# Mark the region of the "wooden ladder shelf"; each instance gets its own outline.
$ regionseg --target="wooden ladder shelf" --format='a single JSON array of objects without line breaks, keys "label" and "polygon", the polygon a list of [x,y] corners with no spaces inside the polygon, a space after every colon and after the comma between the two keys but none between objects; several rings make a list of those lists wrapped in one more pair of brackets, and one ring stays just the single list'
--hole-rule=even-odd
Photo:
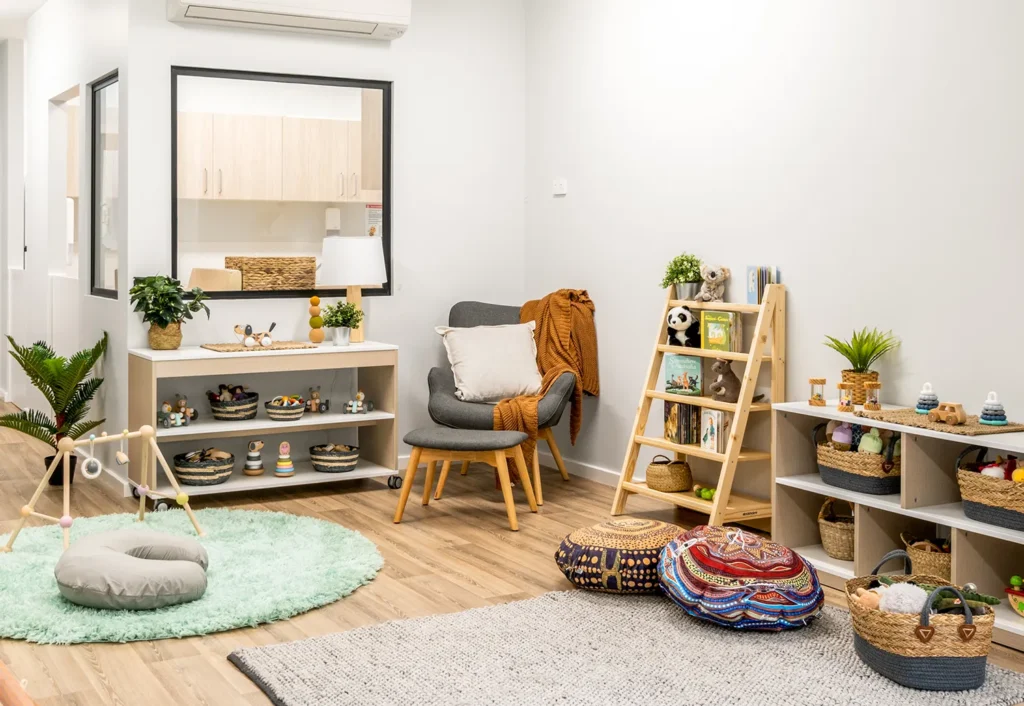
[{"label": "wooden ladder shelf", "polygon": [[[772,284],[767,287],[760,305],[719,302],[700,302],[673,300],[671,287],[660,320],[656,341],[612,507],[612,515],[622,515],[628,497],[632,494],[642,495],[708,514],[711,525],[772,517],[771,501],[747,497],[731,492],[737,465],[741,462],[770,460],[772,452],[743,448],[743,440],[750,412],[770,411],[772,402],[784,401],[785,392],[785,289],[783,285]],[[746,353],[709,350],[668,345],[666,321],[670,307],[686,305],[695,311],[703,309],[757,315],[750,351]],[[738,403],[726,403],[707,397],[676,395],[657,390],[663,359],[666,352],[746,362]],[[677,444],[660,437],[646,436],[645,431],[652,403],[655,399],[681,403],[734,413],[731,429],[724,454],[706,450],[698,444]],[[673,452],[678,460],[690,456],[722,463],[714,499],[709,501],[697,497],[690,492],[667,493],[651,489],[643,482],[633,482],[633,476],[641,446],[647,446]],[[771,396],[768,402],[752,402],[762,362],[771,362]]]}]

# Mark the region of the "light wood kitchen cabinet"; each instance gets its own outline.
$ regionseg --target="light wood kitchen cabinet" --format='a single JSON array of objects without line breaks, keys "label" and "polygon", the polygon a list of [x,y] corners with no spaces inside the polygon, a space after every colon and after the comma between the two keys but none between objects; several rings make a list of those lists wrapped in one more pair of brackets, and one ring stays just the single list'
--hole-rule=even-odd
[{"label": "light wood kitchen cabinet", "polygon": [[282,200],[282,117],[251,115],[230,115],[214,114],[213,119],[214,194],[216,199],[263,200]]},{"label": "light wood kitchen cabinet", "polygon": [[210,199],[215,198],[213,190],[214,152],[213,115],[205,113],[190,113],[180,112],[177,117],[177,194],[178,198],[199,199]]},{"label": "light wood kitchen cabinet", "polygon": [[379,203],[382,198],[383,188],[383,92],[379,90],[365,89],[362,91],[361,110],[361,128],[360,189],[369,197],[365,200]]},{"label": "light wood kitchen cabinet", "polygon": [[351,182],[347,175],[349,167],[349,125],[346,121],[304,118],[283,118],[283,201],[296,201],[338,202],[348,200],[351,194]]}]

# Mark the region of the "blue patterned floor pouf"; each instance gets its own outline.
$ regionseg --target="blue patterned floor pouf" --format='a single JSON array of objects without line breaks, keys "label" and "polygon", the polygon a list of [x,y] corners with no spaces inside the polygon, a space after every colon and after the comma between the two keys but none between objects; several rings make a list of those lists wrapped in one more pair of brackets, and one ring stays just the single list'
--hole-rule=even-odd
[{"label": "blue patterned floor pouf", "polygon": [[608,593],[634,594],[659,592],[658,560],[664,546],[684,531],[678,526],[652,520],[625,518],[574,531],[563,540],[555,554],[556,561],[564,576],[579,588]]},{"label": "blue patterned floor pouf", "polygon": [[666,546],[661,555],[658,570],[662,590],[687,613],[695,617],[722,625],[742,629],[774,631],[803,626],[821,612],[824,595],[814,568],[793,551],[756,534],[731,527],[699,526],[677,537]]}]

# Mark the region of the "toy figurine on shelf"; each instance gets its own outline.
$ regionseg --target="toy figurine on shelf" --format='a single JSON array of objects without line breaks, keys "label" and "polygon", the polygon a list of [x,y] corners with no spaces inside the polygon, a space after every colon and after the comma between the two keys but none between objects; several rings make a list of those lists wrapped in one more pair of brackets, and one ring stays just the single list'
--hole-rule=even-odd
[{"label": "toy figurine on shelf", "polygon": [[979,420],[981,424],[995,426],[1004,426],[1008,424],[1007,419],[1003,405],[999,401],[996,391],[990,391],[984,403],[981,415]]},{"label": "toy figurine on shelf", "polygon": [[278,477],[292,477],[295,473],[294,465],[290,457],[290,443],[286,441],[279,444],[279,455],[276,463],[275,474]]},{"label": "toy figurine on shelf", "polygon": [[810,378],[809,383],[811,387],[811,395],[809,401],[809,405],[814,406],[825,406],[824,387],[826,383],[826,378]]},{"label": "toy figurine on shelf", "polygon": [[188,406],[188,402],[186,396],[176,395],[176,400],[175,404],[177,412],[184,416],[186,420],[186,424],[190,421],[195,421],[198,417],[198,411],[195,409]]},{"label": "toy figurine on shelf", "polygon": [[236,385],[231,388],[231,394],[230,401],[242,401],[247,399],[247,395],[246,388],[240,385]]},{"label": "toy figurine on shelf", "polygon": [[937,407],[939,403],[937,394],[933,390],[931,383],[926,382],[923,386],[918,399],[915,410],[919,414],[927,414],[933,409]]},{"label": "toy figurine on shelf", "polygon": [[351,414],[365,414],[374,410],[374,405],[372,401],[365,401],[365,394],[360,390],[356,395],[355,399],[347,402],[344,408],[344,413]]},{"label": "toy figurine on shelf", "polygon": [[312,413],[327,413],[330,409],[330,400],[321,400],[320,389],[320,385],[315,388],[309,387],[309,397],[306,402],[306,411]]},{"label": "toy figurine on shelf", "polygon": [[1013,575],[1009,581],[1010,586],[1005,589],[1010,605],[1017,614],[1024,617],[1024,579],[1018,575]]},{"label": "toy figurine on shelf", "polygon": [[865,381],[863,385],[865,392],[865,401],[864,406],[864,410],[881,411],[880,396],[880,390],[883,383],[876,381]]},{"label": "toy figurine on shelf", "polygon": [[245,475],[252,476],[258,476],[264,473],[264,468],[261,451],[264,447],[264,442],[261,440],[253,440],[248,443],[248,448],[244,467],[243,471]]},{"label": "toy figurine on shelf", "polygon": [[960,403],[944,402],[939,404],[928,412],[928,417],[929,421],[937,423],[943,422],[950,426],[966,424],[967,416]]},{"label": "toy figurine on shelf", "polygon": [[263,332],[254,332],[252,325],[236,325],[233,330],[238,337],[241,344],[248,348],[257,347],[257,346],[268,347],[272,345],[273,341],[271,333],[276,326],[276,322],[272,322],[268,330]]},{"label": "toy figurine on shelf", "polygon": [[839,395],[838,411],[849,412],[854,411],[853,393],[854,383],[841,382],[837,384]]},{"label": "toy figurine on shelf", "polygon": [[321,315],[320,301],[319,297],[314,295],[309,299],[310,305],[308,311],[310,316],[309,323],[310,327],[309,340],[315,344],[323,343],[325,335],[323,329],[323,319]]},{"label": "toy figurine on shelf", "polygon": [[832,444],[835,449],[841,451],[849,451],[853,444],[853,428],[849,423],[843,422],[832,431]]},{"label": "toy figurine on shelf", "polygon": [[164,401],[161,405],[160,409],[157,414],[157,423],[165,428],[169,428],[171,425],[172,417],[176,414],[173,407],[170,402]]}]

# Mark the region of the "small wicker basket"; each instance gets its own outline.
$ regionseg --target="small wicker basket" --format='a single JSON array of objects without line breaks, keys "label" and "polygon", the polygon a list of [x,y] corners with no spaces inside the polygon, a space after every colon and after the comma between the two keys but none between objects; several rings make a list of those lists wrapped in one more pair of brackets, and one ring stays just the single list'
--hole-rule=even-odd
[{"label": "small wicker basket", "polygon": [[217,420],[226,421],[248,420],[256,417],[258,410],[258,392],[247,392],[244,400],[237,400],[210,402],[213,417]]},{"label": "small wicker basket", "polygon": [[292,407],[287,406],[275,405],[269,400],[264,404],[268,418],[277,421],[297,421],[301,419],[305,411],[305,405],[301,405]]},{"label": "small wicker basket", "polygon": [[[987,657],[990,650],[995,616],[990,608],[984,615],[973,616],[960,590],[938,577],[912,573],[912,564],[909,556],[904,550],[895,550],[888,553],[869,576],[852,579],[846,582],[847,600],[855,633],[854,644],[856,653],[869,666],[882,675],[904,686],[918,689],[958,691],[978,688],[984,683]],[[856,596],[856,589],[869,587],[885,563],[900,556],[906,560],[907,576],[889,576],[896,581],[934,584],[940,586],[929,597],[920,615],[884,612],[863,606]],[[964,610],[963,614],[930,614],[930,606],[935,596],[943,590],[960,597]]]},{"label": "small wicker basket", "polygon": [[866,391],[864,387],[864,382],[878,382],[878,371],[857,372],[851,369],[841,370],[841,380],[845,383],[853,383],[852,391],[853,401],[855,405],[863,405],[866,400]]},{"label": "small wicker basket", "polygon": [[890,438],[885,454],[871,454],[854,451],[841,451],[834,448],[830,442],[818,443],[818,432],[824,429],[828,423],[822,423],[812,429],[812,440],[815,445],[819,472],[824,483],[840,488],[869,494],[882,495],[900,493],[901,456],[894,456],[898,435],[894,435]]},{"label": "small wicker basket", "polygon": [[648,488],[661,492],[682,492],[690,490],[693,484],[690,466],[685,461],[671,460],[663,455],[657,455],[647,467],[646,474],[646,483]]},{"label": "small wicker basket", "polygon": [[854,560],[854,522],[852,505],[844,500],[850,508],[850,514],[839,515],[835,510],[836,498],[828,497],[821,508],[818,517],[818,524],[824,550],[829,557],[839,560],[850,561]]},{"label": "small wicker basket", "polygon": [[242,274],[242,291],[311,290],[315,288],[316,272],[316,257],[259,257],[227,256],[225,260],[225,268],[239,270]]},{"label": "small wicker basket", "polygon": [[198,453],[194,452],[178,454],[173,457],[175,475],[182,484],[193,486],[205,486],[214,485],[226,482],[232,475],[234,464],[234,455],[227,452],[210,449],[205,449]]},{"label": "small wicker basket", "polygon": [[329,445],[316,445],[310,447],[310,460],[315,471],[329,473],[343,473],[355,470],[359,457],[359,451],[358,447],[342,445]]},{"label": "small wicker basket", "polygon": [[923,573],[943,578],[948,583],[951,579],[951,553],[939,551],[934,551],[913,545],[922,543],[909,533],[903,532],[900,536],[906,547],[906,551],[917,570]]},{"label": "small wicker basket", "polygon": [[[978,446],[970,446],[960,454],[957,460],[957,477],[963,502],[963,513],[970,519],[1015,530],[1024,530],[1024,484],[983,475],[977,471],[985,462],[986,448]],[[966,457],[973,452],[977,454],[974,463],[966,462]]]}]

